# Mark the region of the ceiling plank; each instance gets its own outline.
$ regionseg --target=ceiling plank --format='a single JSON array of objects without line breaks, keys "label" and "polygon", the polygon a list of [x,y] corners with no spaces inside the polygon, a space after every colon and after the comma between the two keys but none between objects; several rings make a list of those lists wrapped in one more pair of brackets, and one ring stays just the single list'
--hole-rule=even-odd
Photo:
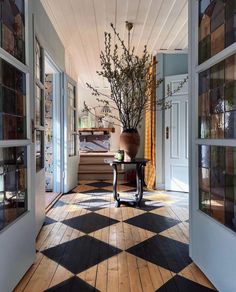
[{"label": "ceiling plank", "polygon": [[162,48],[162,45],[169,33],[172,28],[176,22],[187,0],[180,0],[170,1],[165,0],[162,7],[161,8],[159,16],[155,24],[152,34],[149,39],[148,46],[151,51],[155,50],[157,51]]},{"label": "ceiling plank", "polygon": [[151,54],[155,51],[165,50],[165,52],[186,49],[188,44],[188,12],[186,0],[66,0],[41,0],[44,7],[66,49],[70,54],[79,77],[82,83],[90,82],[94,87],[106,88],[109,84],[95,73],[101,68],[99,54],[104,48],[104,31],[112,32],[112,38],[114,35],[110,26],[111,21],[116,27],[117,31],[120,35],[121,39],[127,41],[127,32],[125,22],[128,21],[135,23],[131,33],[131,45],[135,46],[137,55],[141,55],[145,45],[148,45],[148,49]]},{"label": "ceiling plank", "polygon": [[168,1],[170,0],[162,0],[158,1],[152,0],[149,4],[149,6],[145,9],[140,11],[140,12],[145,14],[145,19],[143,22],[142,29],[138,38],[137,42],[137,46],[136,46],[138,55],[139,54],[141,54],[145,45],[147,45],[148,40],[150,35],[151,34],[156,21],[159,15],[159,12],[164,2]]},{"label": "ceiling plank", "polygon": [[160,49],[168,49],[173,41],[174,41],[181,30],[186,23],[188,15],[188,3],[186,0],[184,6],[182,9],[179,14],[176,18],[176,21],[173,22],[171,29],[170,28],[168,35],[167,33],[163,42],[160,46]]},{"label": "ceiling plank", "polygon": [[[179,32],[176,36],[175,39],[173,39],[172,43],[169,45],[168,50],[180,49],[181,47],[181,41],[182,43],[183,39],[187,39],[185,40],[188,41],[188,21],[187,18],[184,24]],[[184,47],[183,49],[185,49]]]}]

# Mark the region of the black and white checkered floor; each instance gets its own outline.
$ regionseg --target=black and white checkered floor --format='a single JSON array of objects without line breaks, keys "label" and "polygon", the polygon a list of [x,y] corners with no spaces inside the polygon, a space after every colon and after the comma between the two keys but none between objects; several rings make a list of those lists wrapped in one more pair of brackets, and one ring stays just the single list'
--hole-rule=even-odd
[{"label": "black and white checkered floor", "polygon": [[[99,291],[120,291],[124,292],[133,291],[158,291],[175,292],[214,291],[214,287],[191,260],[188,255],[188,195],[183,193],[167,193],[159,191],[145,192],[141,208],[135,208],[124,206],[116,209],[112,195],[112,183],[108,181],[84,181],[69,194],[63,195],[48,213],[45,223],[37,241],[37,258],[35,263],[17,287],[16,291]],[[135,188],[130,184],[123,182],[119,188],[122,195],[130,197]]]}]

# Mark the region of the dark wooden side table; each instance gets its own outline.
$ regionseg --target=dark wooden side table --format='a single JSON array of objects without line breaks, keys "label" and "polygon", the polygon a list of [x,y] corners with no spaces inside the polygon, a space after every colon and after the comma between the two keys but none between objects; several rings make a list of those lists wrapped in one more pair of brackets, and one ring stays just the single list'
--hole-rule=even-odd
[{"label": "dark wooden side table", "polygon": [[[116,207],[120,207],[121,204],[126,204],[140,207],[140,205],[143,195],[144,175],[144,169],[146,165],[149,160],[142,158],[136,158],[136,159],[129,161],[108,160],[105,160],[105,163],[108,163],[113,169],[113,195],[114,199],[116,202]],[[120,200],[120,196],[117,190],[118,173],[117,169],[117,165],[121,165],[119,164],[132,164],[136,165],[136,184],[137,190],[135,194],[135,197],[133,201]]]}]

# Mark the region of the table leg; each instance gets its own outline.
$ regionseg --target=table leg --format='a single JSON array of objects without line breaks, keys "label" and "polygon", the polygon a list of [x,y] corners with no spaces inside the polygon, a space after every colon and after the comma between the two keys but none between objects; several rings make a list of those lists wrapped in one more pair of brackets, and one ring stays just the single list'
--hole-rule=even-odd
[{"label": "table leg", "polygon": [[117,165],[115,164],[112,165],[113,171],[113,195],[114,199],[116,202],[116,207],[119,207],[120,205],[120,200],[119,195],[117,191],[117,179],[118,181]]},{"label": "table leg", "polygon": [[137,187],[136,198],[136,202],[137,206],[141,206],[140,205],[143,195],[143,191],[144,179],[144,165],[140,164],[137,164],[136,169],[136,179]]}]

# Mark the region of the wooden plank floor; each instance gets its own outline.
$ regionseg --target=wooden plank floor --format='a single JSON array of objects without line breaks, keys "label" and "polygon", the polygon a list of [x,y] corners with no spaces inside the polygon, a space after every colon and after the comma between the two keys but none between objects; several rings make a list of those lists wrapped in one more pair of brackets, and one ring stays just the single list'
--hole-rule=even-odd
[{"label": "wooden plank floor", "polygon": [[[198,267],[189,259],[187,254],[181,254],[179,250],[187,250],[189,237],[188,232],[188,196],[184,194],[172,194],[159,191],[145,193],[143,206],[139,209],[125,206],[115,208],[112,195],[109,188],[112,183],[108,181],[102,183],[85,181],[70,194],[62,196],[52,209],[47,213],[46,222],[38,236],[36,244],[37,251],[35,261],[14,291],[19,292],[41,292],[53,287],[50,291],[94,291],[111,292],[120,291],[125,292],[131,291],[135,292],[174,291],[189,292],[195,287],[196,291],[211,291],[215,289]],[[158,249],[159,239],[174,248],[169,254]],[[124,183],[120,191],[127,191],[129,195],[134,188]],[[158,251],[150,255],[153,250],[144,250],[147,245]],[[97,246],[98,258],[95,262]],[[178,261],[177,265],[172,263]],[[93,259],[89,256],[93,254]]]}]

